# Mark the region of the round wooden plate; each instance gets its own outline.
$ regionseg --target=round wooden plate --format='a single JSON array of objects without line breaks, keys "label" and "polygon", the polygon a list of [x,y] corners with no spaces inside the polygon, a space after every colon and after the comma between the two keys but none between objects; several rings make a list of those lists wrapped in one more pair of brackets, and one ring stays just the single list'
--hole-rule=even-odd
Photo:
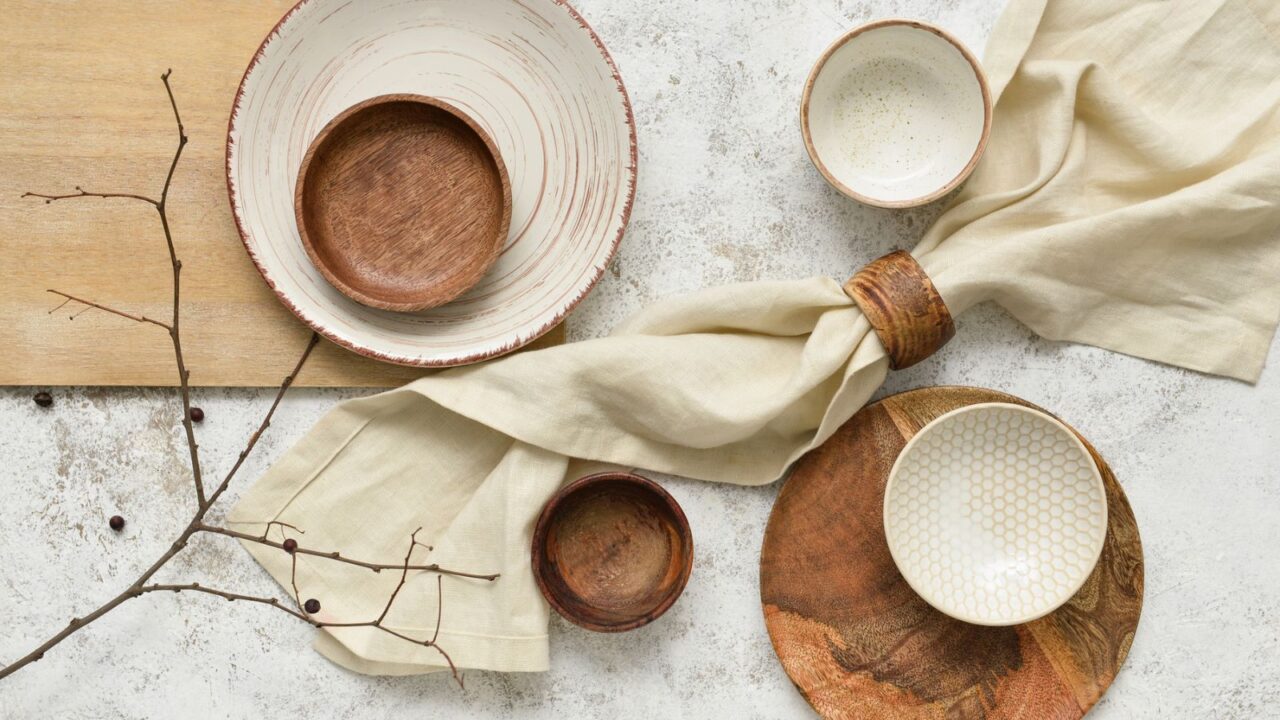
[{"label": "round wooden plate", "polygon": [[1039,620],[1015,627],[983,627],[954,620],[933,609],[911,590],[892,562],[883,530],[882,505],[887,474],[906,441],[931,420],[953,409],[982,402],[1030,403],[1003,393],[978,388],[938,387],[915,390],[886,398],[861,410],[823,445],[800,460],[780,492],[766,530],[761,559],[761,593],[766,624],[775,649],[788,675],[815,710],[825,718],[943,719],[970,718],[1057,720],[1083,717],[1109,687],[1127,655],[1139,621],[1143,595],[1143,555],[1136,523],[1127,499],[1108,466],[1085,439],[1081,438],[1101,469],[1108,499],[1108,533],[1099,563],[1080,591],[1062,608]]},{"label": "round wooden plate", "polygon": [[416,311],[444,304],[472,287],[496,261],[508,234],[511,210],[511,190],[505,167],[490,136],[471,119],[448,103],[410,93],[373,97],[342,112],[321,131],[303,159],[296,186],[295,213],[304,248],[324,277],[350,298],[372,307],[396,311]]},{"label": "round wooden plate", "polygon": [[[324,337],[357,353],[389,362],[426,367],[458,365],[503,355],[529,343],[559,324],[599,281],[620,242],[632,209],[636,177],[636,129],[626,91],[604,44],[576,10],[559,0],[300,0],[270,32],[248,66],[232,108],[227,137],[227,178],[232,214],[251,260],[283,304]],[[371,97],[405,92],[443,100],[466,114],[495,141],[511,184],[511,223],[497,262],[474,286],[449,303],[416,312],[390,312],[355,302],[334,287],[316,268],[303,248],[294,211],[294,187],[305,153],[322,128],[344,110]]]}]

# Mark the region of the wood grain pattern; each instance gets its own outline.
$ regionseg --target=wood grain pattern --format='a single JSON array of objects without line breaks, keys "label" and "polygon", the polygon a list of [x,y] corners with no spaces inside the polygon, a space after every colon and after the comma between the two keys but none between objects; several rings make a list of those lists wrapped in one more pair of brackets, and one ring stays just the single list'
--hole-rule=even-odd
[{"label": "wood grain pattern", "polygon": [[613,472],[586,476],[561,489],[545,506],[535,527],[531,557],[535,578],[544,597],[558,613],[581,627],[598,632],[620,632],[646,625],[665,613],[682,593],[691,572],[693,553],[691,530],[682,510],[673,498],[655,482],[631,473]]},{"label": "wood grain pattern", "polygon": [[440,100],[409,94],[394,94],[370,98],[341,113],[323,128],[304,157],[296,186],[294,209],[304,250],[327,280],[349,297],[370,307],[408,313],[444,304],[468,290],[495,263],[506,240],[511,216],[511,189],[505,167],[490,136],[458,109]]},{"label": "wood grain pattern", "polygon": [[896,251],[871,262],[856,273],[844,286],[845,291],[861,309],[889,354],[891,366],[895,370],[907,368],[929,357],[947,343],[955,334],[954,321],[945,303],[924,270],[908,252]]},{"label": "wood grain pattern", "polygon": [[939,386],[895,395],[863,408],[824,445],[801,459],[781,490],[767,526],[761,561],[761,590],[765,619],[775,650],[792,681],[820,715],[829,718],[883,718],[889,720],[970,718],[1042,720],[1080,718],[1096,703],[1114,679],[1130,648],[1139,620],[1143,595],[1143,555],[1135,519],[1121,487],[1102,458],[1084,441],[1103,473],[1109,508],[1108,534],[1099,564],[1079,592],[1065,606],[1038,621],[1014,627],[984,627],[955,621],[930,607],[911,590],[894,565],[887,548],[881,515],[886,476],[906,441],[933,418],[956,408],[981,402],[1030,403],[996,391]]},{"label": "wood grain pattern", "polygon": [[[92,311],[68,323],[68,313],[46,314],[60,302],[45,292],[50,286],[135,313],[159,317],[169,313],[171,269],[153,209],[126,201],[80,200],[49,205],[19,197],[26,191],[70,192],[77,183],[87,189],[153,193],[161,187],[173,149],[173,119],[158,76],[169,67],[190,140],[174,178],[169,214],[183,262],[184,346],[193,386],[277,386],[312,332],[279,302],[246,255],[228,208],[225,171],[225,139],[229,111],[245,67],[265,35],[294,2],[290,0],[235,1],[187,0],[179,6],[163,0],[0,0],[0,211],[0,385],[173,385],[175,378],[171,343],[162,330]],[[421,368],[399,367],[364,358],[328,342],[317,347],[297,382],[300,386],[397,386],[424,374]],[[563,329],[552,330],[537,343],[563,342]]]},{"label": "wood grain pattern", "polygon": [[[68,323],[68,312],[46,313],[59,302],[45,292],[50,286],[132,312],[162,317],[169,313],[171,268],[153,209],[126,201],[80,200],[50,205],[19,197],[25,191],[69,192],[77,183],[88,189],[157,193],[172,156],[173,119],[158,76],[169,67],[191,141],[174,178],[169,213],[183,261],[184,343],[193,385],[278,385],[311,332],[282,306],[256,273],[239,240],[226,201],[224,162],[226,121],[237,83],[259,40],[291,3],[286,0],[235,3],[195,0],[176,6],[159,0],[111,0],[51,3],[40,0],[0,1],[0,227],[0,348],[0,385],[173,385],[175,378],[171,343],[162,330],[92,311]],[[298,385],[396,386],[422,374],[421,370],[384,365],[323,342],[314,353]]]}]

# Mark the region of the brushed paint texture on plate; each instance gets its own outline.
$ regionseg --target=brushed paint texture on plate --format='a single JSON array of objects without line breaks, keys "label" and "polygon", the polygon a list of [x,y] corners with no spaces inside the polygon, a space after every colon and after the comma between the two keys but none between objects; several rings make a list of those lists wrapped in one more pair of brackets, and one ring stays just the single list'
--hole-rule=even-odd
[{"label": "brushed paint texture on plate", "polygon": [[[227,177],[232,209],[246,248],[266,281],[295,314],[329,339],[362,354],[410,366],[449,366],[490,358],[518,348],[555,326],[595,285],[615,251],[628,220],[635,187],[635,127],[625,90],[605,47],[579,14],[568,5],[550,0],[303,0],[281,20],[256,54],[243,79],[231,117],[227,143]],[[470,291],[447,305],[415,313],[396,313],[365,307],[345,297],[323,279],[303,251],[292,206],[295,179],[308,145],[330,119],[357,102],[389,93],[415,93],[439,98],[462,109],[493,137],[511,174],[512,216],[507,242],[497,263]]]}]

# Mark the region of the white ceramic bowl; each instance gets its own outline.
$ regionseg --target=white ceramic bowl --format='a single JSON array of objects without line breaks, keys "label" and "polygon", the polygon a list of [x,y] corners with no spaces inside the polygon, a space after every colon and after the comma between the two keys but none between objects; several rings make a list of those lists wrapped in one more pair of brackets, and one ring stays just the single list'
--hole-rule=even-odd
[{"label": "white ceramic bowl", "polygon": [[987,83],[977,60],[960,42],[939,28],[909,20],[883,20],[855,28],[834,42],[817,61],[806,83],[801,104],[801,125],[806,147],[815,166],[833,186],[862,203],[889,208],[917,206],[936,200],[959,185],[972,172],[984,150],[990,132],[992,105]]},{"label": "white ceramic bowl", "polygon": [[935,418],[910,440],[891,469],[884,499],[884,525],[891,555],[908,584],[933,607],[954,618],[979,625],[1004,626],[1028,622],[1052,612],[1072,597],[1096,566],[1107,531],[1107,504],[1100,470],[1075,432],[1049,415],[1020,405],[992,403],[967,406]]}]

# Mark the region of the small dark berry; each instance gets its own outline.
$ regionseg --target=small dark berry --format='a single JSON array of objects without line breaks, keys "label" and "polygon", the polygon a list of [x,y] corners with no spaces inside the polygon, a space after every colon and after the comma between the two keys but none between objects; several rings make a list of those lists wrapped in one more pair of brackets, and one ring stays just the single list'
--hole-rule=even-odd
[{"label": "small dark berry", "polygon": [[283,548],[287,553],[292,554],[297,550],[298,545],[295,539],[289,538],[284,540],[282,544]]},{"label": "small dark berry", "polygon": [[111,529],[117,532],[121,531],[125,526],[125,519],[119,515],[114,515],[109,520],[109,525]]},{"label": "small dark berry", "polygon": [[41,407],[50,407],[53,403],[53,398],[51,394],[47,392],[41,391],[34,395],[33,399],[36,404]]},{"label": "small dark berry", "polygon": [[309,614],[314,614],[319,612],[321,608],[320,602],[316,599],[312,598],[304,602],[304,611]]},{"label": "small dark berry", "polygon": [[201,408],[197,407],[190,407],[190,417],[192,421],[198,423],[203,421],[205,416],[204,412]]}]

